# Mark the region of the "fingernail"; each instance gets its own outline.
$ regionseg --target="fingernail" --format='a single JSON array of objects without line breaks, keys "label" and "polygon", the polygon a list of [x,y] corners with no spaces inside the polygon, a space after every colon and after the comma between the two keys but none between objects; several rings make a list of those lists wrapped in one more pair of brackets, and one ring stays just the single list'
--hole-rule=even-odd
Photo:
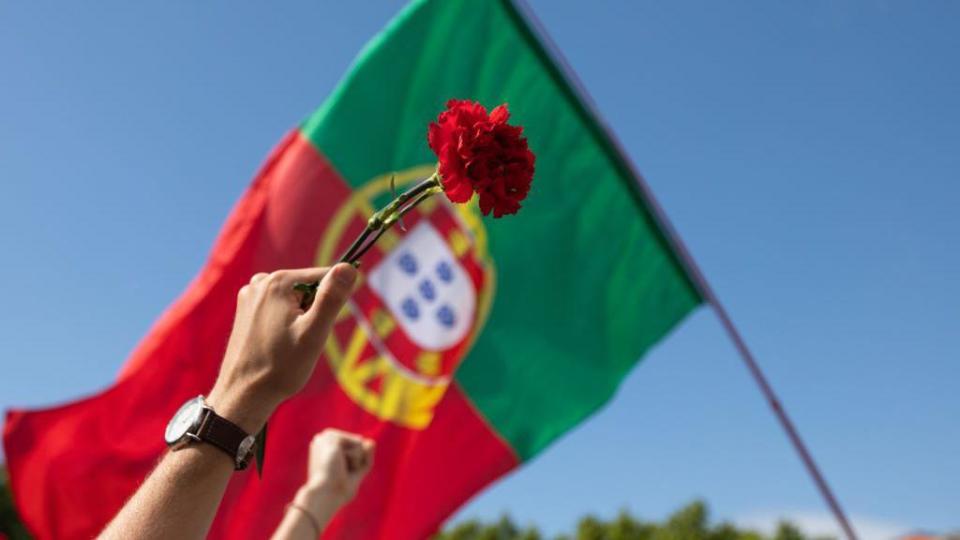
[{"label": "fingernail", "polygon": [[333,278],[336,284],[345,287],[352,286],[356,279],[357,271],[354,267],[348,264],[338,264],[333,270]]}]

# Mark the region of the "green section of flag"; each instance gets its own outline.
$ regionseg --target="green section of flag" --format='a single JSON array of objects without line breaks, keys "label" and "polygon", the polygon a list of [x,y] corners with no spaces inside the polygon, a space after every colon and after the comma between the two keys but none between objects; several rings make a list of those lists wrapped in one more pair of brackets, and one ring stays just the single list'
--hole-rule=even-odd
[{"label": "green section of flag", "polygon": [[508,102],[513,123],[523,125],[537,160],[533,189],[518,215],[485,220],[497,273],[497,290],[486,326],[455,377],[477,408],[523,459],[528,459],[610,399],[623,377],[644,353],[701,301],[646,210],[630,175],[595,122],[578,101],[508,0],[428,0],[414,2],[368,45],[333,95],[302,127],[303,133],[323,152],[351,185],[357,188],[379,174],[436,161],[426,142],[426,127],[451,97],[474,99],[489,107]]}]

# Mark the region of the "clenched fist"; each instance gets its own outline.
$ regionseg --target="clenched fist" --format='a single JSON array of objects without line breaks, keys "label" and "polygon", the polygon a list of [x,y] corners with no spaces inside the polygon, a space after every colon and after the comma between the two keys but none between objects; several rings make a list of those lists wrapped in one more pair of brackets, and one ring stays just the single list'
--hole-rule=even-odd
[{"label": "clenched fist", "polygon": [[307,479],[288,506],[283,519],[274,534],[271,540],[287,540],[316,539],[339,509],[354,497],[362,481],[373,465],[374,441],[363,437],[334,429],[327,429],[313,437],[309,447],[308,470]]},{"label": "clenched fist", "polygon": [[315,435],[310,445],[309,454],[307,487],[315,489],[325,493],[337,507],[349,502],[355,495],[361,482],[373,465],[374,451],[375,444],[373,440],[334,429],[327,429],[319,434]]}]

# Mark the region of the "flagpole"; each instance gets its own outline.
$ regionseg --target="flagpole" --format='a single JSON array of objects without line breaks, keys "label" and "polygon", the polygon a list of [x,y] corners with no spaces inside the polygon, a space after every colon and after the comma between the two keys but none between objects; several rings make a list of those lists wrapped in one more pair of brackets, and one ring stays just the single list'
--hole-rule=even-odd
[{"label": "flagpole", "polygon": [[545,52],[559,69],[559,73],[596,123],[622,165],[630,172],[646,205],[665,238],[674,250],[701,296],[713,309],[744,363],[827,505],[845,534],[848,540],[859,540],[843,509],[816,463],[781,402],[745,341],[685,244],[669,220],[644,178],[626,152],[622,144],[599,113],[594,102],[578,77],[533,11],[525,0],[504,0],[531,28]]}]

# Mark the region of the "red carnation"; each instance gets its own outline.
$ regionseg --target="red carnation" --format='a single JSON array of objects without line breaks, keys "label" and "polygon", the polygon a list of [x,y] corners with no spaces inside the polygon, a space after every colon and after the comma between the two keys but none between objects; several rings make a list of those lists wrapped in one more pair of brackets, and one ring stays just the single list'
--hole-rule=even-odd
[{"label": "red carnation", "polygon": [[[438,157],[437,171],[397,196],[388,204],[369,217],[366,227],[341,257],[340,261],[357,264],[359,260],[377,241],[383,234],[419,204],[442,191],[455,203],[467,203],[477,192],[481,212],[486,216],[492,211],[495,218],[516,213],[529,192],[534,172],[535,155],[529,149],[521,127],[507,124],[509,113],[505,104],[498,106],[489,113],[480,103],[456,99],[447,101],[447,108],[428,128],[428,143]],[[306,309],[312,301],[319,282],[297,284],[295,288],[303,293],[301,304]]]},{"label": "red carnation", "polygon": [[480,211],[487,216],[492,209],[495,218],[518,212],[521,202],[528,194],[533,177],[535,156],[529,149],[521,127],[507,124],[509,113],[505,104],[495,108],[489,113],[480,103],[453,99],[448,101],[446,110],[440,114],[437,120],[429,125],[428,143],[438,157],[441,184],[448,198],[455,203],[467,202],[475,191],[479,196]]}]

